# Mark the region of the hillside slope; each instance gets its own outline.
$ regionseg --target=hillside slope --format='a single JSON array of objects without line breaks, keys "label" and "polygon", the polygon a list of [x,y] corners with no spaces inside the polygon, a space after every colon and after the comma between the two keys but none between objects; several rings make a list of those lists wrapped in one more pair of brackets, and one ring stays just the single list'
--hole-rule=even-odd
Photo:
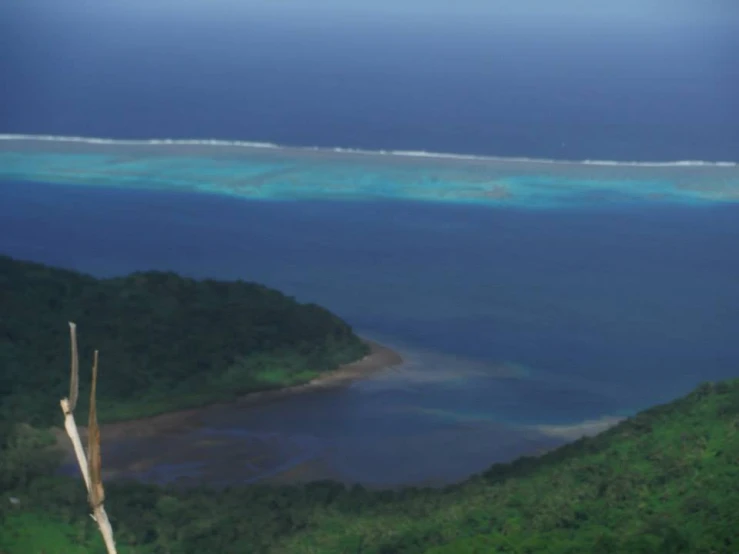
[{"label": "hillside slope", "polygon": [[705,384],[686,397],[666,405],[649,409],[596,437],[582,439],[539,458],[523,458],[506,465],[496,465],[482,475],[443,492],[406,492],[396,501],[360,511],[352,518],[343,510],[330,509],[320,517],[318,525],[282,543],[274,552],[388,552],[466,553],[591,552],[606,553],[739,553],[739,380],[714,384]]},{"label": "hillside slope", "polygon": [[[523,458],[509,464],[500,464],[462,484],[439,490],[427,489],[375,492],[328,483],[286,487],[252,486],[224,490],[163,488],[135,483],[110,483],[106,500],[122,553],[337,553],[630,553],[734,554],[739,551],[739,380],[703,385],[685,398],[647,410],[594,438],[583,439],[537,458]],[[44,477],[52,460],[40,459],[39,449],[28,446],[42,439],[26,428],[21,439],[8,439],[0,463],[6,495],[16,495],[21,504],[13,507],[0,501],[0,516],[6,521],[0,532],[0,553],[101,552],[97,530],[87,514],[84,489],[77,480]]]}]

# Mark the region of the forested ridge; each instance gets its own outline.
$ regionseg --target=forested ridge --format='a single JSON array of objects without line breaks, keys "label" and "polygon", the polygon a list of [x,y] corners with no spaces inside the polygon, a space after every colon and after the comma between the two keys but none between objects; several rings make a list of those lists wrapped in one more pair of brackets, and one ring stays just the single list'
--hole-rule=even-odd
[{"label": "forested ridge", "polygon": [[[708,382],[683,399],[645,411],[594,438],[585,438],[544,455],[496,465],[464,483],[442,489],[405,489],[397,491],[373,491],[326,482],[299,486],[244,486],[220,490],[161,487],[136,483],[110,482],[106,488],[106,503],[122,553],[291,553],[320,554],[503,553],[734,554],[739,551],[739,380],[712,384]],[[49,437],[24,426],[7,435],[0,459],[0,554],[71,554],[104,552],[95,524],[89,517],[84,486],[76,479],[50,476],[56,460],[52,452],[38,448]],[[6,501],[9,496],[18,500],[16,506]]]},{"label": "forested ridge", "polygon": [[90,366],[93,350],[98,348],[104,375],[97,390],[102,421],[137,417],[229,398],[239,394],[308,381],[319,373],[364,356],[368,350],[346,322],[315,304],[302,304],[275,290],[253,283],[187,279],[170,272],[147,271],[110,279],[99,279],[83,274],[0,256],[0,419],[42,425],[59,424],[58,399],[67,394],[70,350],[67,321],[74,321],[78,325],[82,368]]},{"label": "forested ridge", "polygon": [[[460,484],[439,489],[417,488],[380,492],[328,482],[289,486],[235,486],[224,489],[159,486],[123,481],[106,482],[106,502],[121,554],[284,553],[323,554],[581,553],[732,554],[739,552],[739,380],[703,384],[686,397],[646,410],[598,436],[580,440],[543,455],[494,466]],[[56,439],[43,426],[61,421],[58,399],[67,394],[69,358],[67,320],[77,321],[84,367],[93,348],[101,350],[100,411],[112,419],[230,396],[238,392],[293,383],[362,355],[366,348],[345,323],[320,307],[302,304],[260,285],[189,280],[170,273],[148,272],[106,280],[0,257],[0,542],[0,554],[85,554],[105,551],[95,523],[90,517],[86,491],[80,479],[55,474],[62,454],[53,448]]]}]

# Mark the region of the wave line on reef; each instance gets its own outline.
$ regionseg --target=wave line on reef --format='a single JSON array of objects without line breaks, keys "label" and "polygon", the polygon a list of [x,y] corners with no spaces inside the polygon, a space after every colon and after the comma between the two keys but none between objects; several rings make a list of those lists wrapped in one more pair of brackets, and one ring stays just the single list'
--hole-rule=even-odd
[{"label": "wave line on reef", "polygon": [[273,149],[340,153],[375,156],[380,155],[405,157],[498,162],[556,164],[569,165],[574,164],[604,166],[671,167],[739,167],[739,162],[723,161],[680,160],[676,161],[627,161],[605,160],[570,160],[539,158],[486,156],[482,155],[428,152],[421,150],[373,150],[341,147],[293,146],[280,145],[275,143],[216,139],[117,139],[113,138],[49,135],[9,134],[0,134],[0,140],[9,141],[38,141],[80,143],[100,145],[113,145],[214,146]]}]

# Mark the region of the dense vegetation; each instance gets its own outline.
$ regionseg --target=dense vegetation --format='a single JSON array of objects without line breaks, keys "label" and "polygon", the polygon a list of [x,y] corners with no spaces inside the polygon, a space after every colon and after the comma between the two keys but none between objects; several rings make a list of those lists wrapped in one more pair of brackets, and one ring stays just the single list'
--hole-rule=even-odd
[{"label": "dense vegetation", "polygon": [[143,272],[120,278],[103,279],[0,256],[0,420],[46,425],[60,422],[58,399],[67,394],[70,351],[67,321],[75,321],[78,326],[82,369],[90,368],[93,349],[100,349],[103,377],[98,385],[100,420],[125,419],[229,398],[245,392],[288,385],[310,380],[320,372],[362,357],[368,350],[344,321],[317,305],[300,303],[268,287],[243,282],[197,281],[166,272]]},{"label": "dense vegetation", "polygon": [[[542,456],[497,465],[463,483],[445,488],[374,491],[327,482],[298,486],[250,486],[224,489],[161,487],[121,481],[108,483],[106,504],[122,554],[181,554],[261,552],[318,554],[505,553],[663,553],[710,554],[739,552],[739,380],[702,386],[683,399],[645,411],[595,438],[583,439]],[[0,554],[78,554],[104,551],[96,526],[89,516],[85,490],[80,479],[54,475],[60,459],[50,432],[29,425],[60,421],[57,400],[67,392],[69,346],[65,321],[78,321],[84,363],[94,347],[101,350],[105,378],[100,380],[99,399],[103,418],[125,417],[223,398],[242,392],[293,383],[362,355],[366,349],[345,323],[317,306],[300,304],[275,291],[254,284],[188,280],[169,273],[150,272],[106,280],[0,257]]]},{"label": "dense vegetation", "polygon": [[[377,492],[325,483],[288,487],[253,486],[222,490],[181,490],[131,483],[109,483],[106,502],[123,553],[235,553],[252,552],[328,554],[333,553],[582,553],[662,553],[711,554],[739,552],[739,380],[704,385],[683,399],[645,411],[595,438],[583,439],[537,458],[526,458],[494,467],[462,484],[441,490],[423,489]],[[103,552],[98,533],[87,512],[84,488],[79,480],[48,477],[52,454],[37,447],[46,440],[43,434],[23,426],[8,435],[0,460],[2,495],[0,505],[0,554]],[[21,502],[14,507],[4,499],[14,495]]]}]

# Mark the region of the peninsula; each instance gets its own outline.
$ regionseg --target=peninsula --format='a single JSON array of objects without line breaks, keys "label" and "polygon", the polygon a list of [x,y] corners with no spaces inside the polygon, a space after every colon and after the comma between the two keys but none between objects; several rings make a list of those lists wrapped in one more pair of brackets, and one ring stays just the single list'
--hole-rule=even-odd
[{"label": "peninsula", "polygon": [[255,283],[188,279],[169,272],[150,271],[106,279],[0,256],[0,272],[3,313],[0,322],[0,348],[3,364],[0,418],[44,427],[58,423],[58,398],[65,396],[69,355],[68,320],[78,323],[82,368],[89,368],[93,349],[99,349],[105,376],[98,389],[101,421],[106,423],[160,416],[146,423],[149,430],[157,429],[155,422],[183,420],[186,409],[222,402],[252,402],[345,383],[376,369],[397,363],[401,359],[389,349],[359,338],[345,321],[316,304],[303,304],[275,290]]}]

